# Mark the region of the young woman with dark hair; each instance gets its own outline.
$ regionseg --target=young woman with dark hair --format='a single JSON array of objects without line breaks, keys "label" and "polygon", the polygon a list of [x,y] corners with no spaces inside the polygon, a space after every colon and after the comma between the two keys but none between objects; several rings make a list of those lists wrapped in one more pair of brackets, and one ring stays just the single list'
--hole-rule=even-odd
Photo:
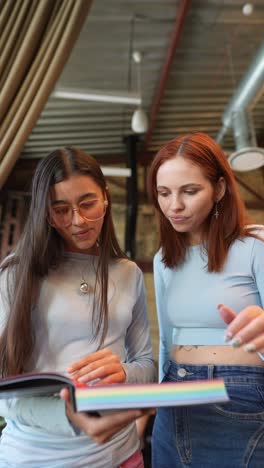
[{"label": "young woman with dark hair", "polygon": [[[76,148],[65,148],[56,150],[41,160],[34,175],[30,210],[23,234],[14,252],[3,261],[1,273],[1,296],[0,309],[1,321],[0,358],[1,372],[3,377],[26,372],[52,372],[67,373],[87,382],[96,383],[148,382],[154,380],[155,370],[150,342],[143,276],[139,268],[122,253],[115,235],[111,212],[111,200],[104,176],[95,159]],[[0,451],[0,466],[45,468],[142,466],[141,457],[134,419],[146,413],[142,411],[117,412],[98,418],[82,414],[74,414],[69,404],[58,398],[52,397],[0,400],[0,413],[6,420],[7,424],[1,436]],[[76,425],[83,431],[79,435],[75,430]],[[67,400],[67,391],[63,398]]]},{"label": "young woman with dark hair", "polygon": [[264,372],[261,352],[264,352],[264,235],[262,226],[249,226],[244,206],[233,174],[224,153],[214,140],[202,133],[191,133],[171,140],[158,152],[151,166],[149,176],[149,189],[158,217],[160,232],[160,249],[154,259],[154,278],[160,334],[160,358],[159,363],[160,381],[183,381],[221,377],[225,379],[230,400],[228,404],[177,408],[160,408],[155,420],[152,442],[153,468],[165,468],[184,467],[201,468],[259,467],[263,465],[264,451]]}]

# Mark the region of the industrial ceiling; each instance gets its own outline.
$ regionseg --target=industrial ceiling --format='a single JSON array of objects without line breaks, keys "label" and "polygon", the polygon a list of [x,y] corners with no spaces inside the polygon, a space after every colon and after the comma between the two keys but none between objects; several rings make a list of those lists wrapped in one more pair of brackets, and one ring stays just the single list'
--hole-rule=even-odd
[{"label": "industrial ceiling", "polygon": [[[133,51],[140,51],[142,55],[141,74],[143,107],[149,118],[149,130],[140,136],[142,155],[148,158],[164,143],[177,135],[193,130],[206,132],[215,139],[222,126],[222,119],[225,109],[247,71],[257,51],[263,42],[264,20],[264,0],[252,1],[253,11],[246,15],[242,12],[246,2],[238,0],[195,0],[191,1],[159,0],[94,0],[89,14],[67,64],[55,88],[70,88],[93,91],[124,93],[137,91],[137,69],[132,57]],[[56,147],[68,145],[77,146],[110,164],[117,159],[121,161],[125,152],[124,137],[131,134],[131,119],[136,106],[55,98],[52,93],[23,150],[21,158],[41,158]],[[264,96],[260,92],[252,104],[252,116],[259,146],[264,146]],[[229,129],[220,143],[228,153],[235,149],[234,134]]]}]

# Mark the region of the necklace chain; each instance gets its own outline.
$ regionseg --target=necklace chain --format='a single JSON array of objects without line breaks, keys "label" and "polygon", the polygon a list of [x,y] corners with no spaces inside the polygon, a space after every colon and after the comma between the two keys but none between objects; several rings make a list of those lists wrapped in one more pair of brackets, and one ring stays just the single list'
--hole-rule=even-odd
[{"label": "necklace chain", "polygon": [[84,268],[81,273],[81,280],[79,286],[79,291],[83,294],[89,294],[94,293],[94,285],[88,284],[91,283],[91,277],[90,279],[89,277],[90,281],[87,280],[84,275],[85,269],[86,268]]}]

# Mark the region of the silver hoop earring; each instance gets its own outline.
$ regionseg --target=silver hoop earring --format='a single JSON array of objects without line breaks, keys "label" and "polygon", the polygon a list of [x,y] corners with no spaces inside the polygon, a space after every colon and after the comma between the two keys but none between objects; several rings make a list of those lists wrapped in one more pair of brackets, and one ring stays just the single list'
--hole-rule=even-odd
[{"label": "silver hoop earring", "polygon": [[217,220],[219,216],[218,208],[218,204],[216,201],[215,208],[214,216],[216,219]]}]

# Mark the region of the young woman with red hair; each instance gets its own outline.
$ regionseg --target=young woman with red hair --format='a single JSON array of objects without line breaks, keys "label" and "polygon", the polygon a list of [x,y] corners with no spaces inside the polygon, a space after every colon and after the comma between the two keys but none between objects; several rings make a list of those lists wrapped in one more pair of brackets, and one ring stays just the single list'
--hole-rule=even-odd
[{"label": "young woman with red hair", "polygon": [[154,278],[160,334],[160,358],[159,363],[160,381],[186,381],[221,377],[225,379],[230,400],[227,404],[159,409],[155,420],[152,443],[153,468],[169,468],[189,466],[193,468],[262,467],[264,456],[264,372],[261,352],[264,352],[264,247],[262,226],[249,226],[244,206],[233,174],[223,151],[209,136],[201,133],[191,133],[168,142],[158,153],[150,167],[149,182],[150,193],[158,216],[160,232],[160,249],[154,259]]}]

